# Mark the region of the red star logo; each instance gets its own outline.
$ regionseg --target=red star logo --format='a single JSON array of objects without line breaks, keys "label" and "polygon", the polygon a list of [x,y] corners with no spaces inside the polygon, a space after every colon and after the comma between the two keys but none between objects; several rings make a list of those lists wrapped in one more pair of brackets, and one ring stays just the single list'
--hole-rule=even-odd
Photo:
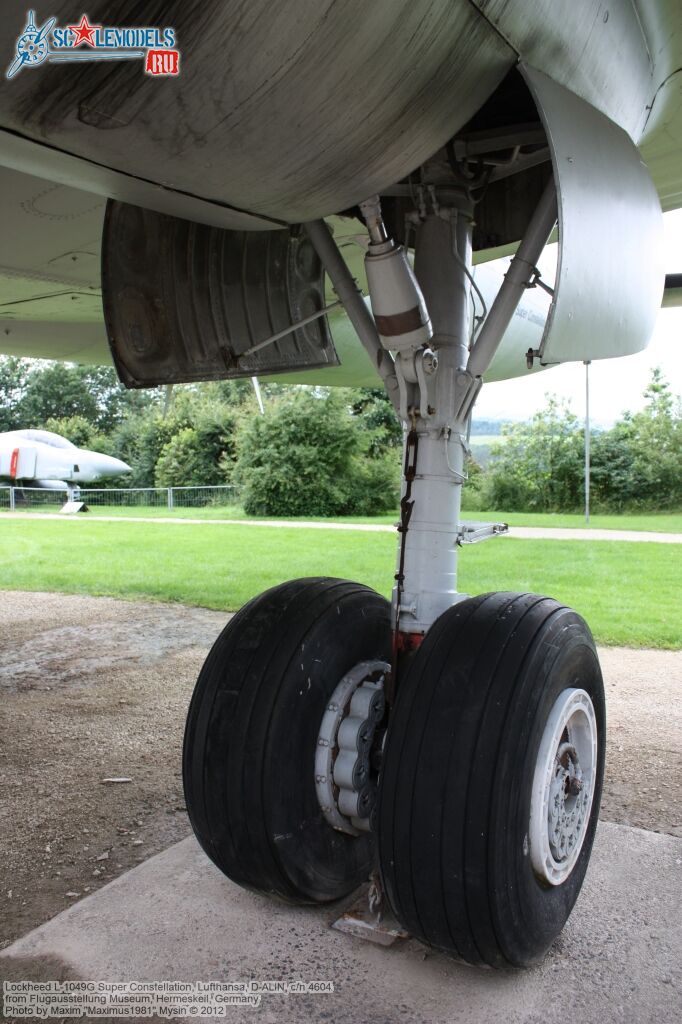
[{"label": "red star logo", "polygon": [[75,38],[72,44],[74,48],[80,46],[83,42],[92,47],[95,47],[94,34],[95,30],[103,26],[97,25],[93,26],[88,21],[87,15],[83,14],[79,25],[70,25],[66,27],[75,33]]}]

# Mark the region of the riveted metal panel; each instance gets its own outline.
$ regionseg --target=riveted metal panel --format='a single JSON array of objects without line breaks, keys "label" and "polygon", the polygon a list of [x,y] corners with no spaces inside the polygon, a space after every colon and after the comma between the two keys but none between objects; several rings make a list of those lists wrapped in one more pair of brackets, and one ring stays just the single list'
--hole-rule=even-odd
[{"label": "riveted metal panel", "polygon": [[[92,25],[173,26],[182,59],[178,78],[152,79],[137,60],[51,64],[23,70],[0,88],[0,127],[33,142],[30,172],[47,177],[63,171],[64,153],[79,159],[78,186],[154,208],[154,197],[144,198],[152,182],[163,187],[163,211],[195,220],[207,218],[206,204],[214,203],[219,225],[243,230],[245,213],[295,224],[342,210],[410,173],[447,141],[475,113],[515,61],[516,53],[467,0],[297,0],[275,3],[270,0],[118,0],[91,0],[86,9]],[[13,4],[0,20],[0,51],[9,64],[25,22],[26,7]],[[72,0],[56,0],[48,11],[61,26],[74,22]],[[192,197],[204,200],[202,217],[190,212]],[[103,166],[131,179],[108,181]],[[185,210],[168,205],[176,195]],[[52,170],[56,150],[60,171]]]},{"label": "riveted metal panel", "polygon": [[[102,248],[102,287],[105,321],[113,359],[121,380],[130,387],[231,378],[337,365],[338,361],[325,315],[290,332],[291,327],[324,309],[324,270],[307,236],[295,228],[266,232],[231,231],[193,223],[110,200],[107,207]],[[279,338],[254,351],[275,334]]]},{"label": "riveted metal panel", "polygon": [[541,347],[542,363],[600,359],[626,355],[646,348],[660,307],[664,280],[662,260],[662,217],[658,198],[646,168],[629,136],[599,111],[537,70],[521,65],[521,70],[533,93],[549,140],[557,190],[559,219],[559,253],[555,291]]},{"label": "riveted metal panel", "polygon": [[[608,4],[600,0],[572,0],[562,3],[555,0],[523,0],[517,3],[506,0],[471,0],[515,50],[522,61],[547,74],[623,127],[635,141],[639,138],[656,84],[650,53],[639,16],[631,0],[618,0]],[[649,8],[659,10],[662,0],[645,0]]]}]

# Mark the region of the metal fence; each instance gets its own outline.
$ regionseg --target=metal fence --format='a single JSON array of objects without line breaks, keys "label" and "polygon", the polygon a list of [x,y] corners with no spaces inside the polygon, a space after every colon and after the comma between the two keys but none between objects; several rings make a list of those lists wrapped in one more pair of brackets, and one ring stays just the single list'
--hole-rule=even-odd
[{"label": "metal fence", "polygon": [[214,485],[198,487],[139,488],[58,488],[52,489],[29,487],[0,487],[0,509],[13,510],[36,510],[57,511],[71,495],[92,508],[114,511],[125,508],[162,508],[169,510],[184,508],[198,508],[239,506],[241,498],[239,488],[233,485]]}]

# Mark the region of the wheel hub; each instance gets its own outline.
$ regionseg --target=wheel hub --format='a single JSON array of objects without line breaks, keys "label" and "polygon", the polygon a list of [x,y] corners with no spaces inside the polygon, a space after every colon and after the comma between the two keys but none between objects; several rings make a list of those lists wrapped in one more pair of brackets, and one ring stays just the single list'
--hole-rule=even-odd
[{"label": "wheel hub", "polygon": [[390,667],[387,662],[373,660],[358,664],[343,677],[332,694],[322,719],[316,748],[315,767],[315,784],[318,801],[326,820],[336,829],[355,836],[370,830],[370,817],[376,802],[377,784],[377,773],[372,763],[378,739],[378,729],[385,714],[384,680]]},{"label": "wheel hub", "polygon": [[537,758],[533,784],[529,833],[531,860],[535,873],[540,879],[553,885],[560,885],[568,878],[576,863],[586,835],[596,782],[597,758],[597,725],[593,704],[588,694],[583,689],[567,689],[557,698],[546,723]]}]

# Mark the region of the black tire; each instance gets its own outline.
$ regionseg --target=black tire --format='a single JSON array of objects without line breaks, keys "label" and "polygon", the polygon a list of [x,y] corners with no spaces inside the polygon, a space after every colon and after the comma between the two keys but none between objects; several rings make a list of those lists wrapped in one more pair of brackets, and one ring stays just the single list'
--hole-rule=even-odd
[{"label": "black tire", "polygon": [[319,728],[328,699],[341,678],[357,663],[373,658],[390,660],[390,610],[388,602],[366,586],[336,579],[320,578],[290,581],[265,592],[243,607],[221,633],[201,670],[188,713],[183,749],[183,777],[190,822],[205,852],[225,874],[240,885],[300,904],[332,901],[350,893],[370,875],[373,857],[371,836],[353,837],[335,830],[324,820],[315,792],[314,761]]},{"label": "black tire", "polygon": [[[605,714],[603,684],[594,643],[588,627],[577,613],[548,598],[530,594],[497,593],[467,599],[449,609],[437,620],[413,659],[400,686],[390,722],[380,784],[379,809],[379,854],[383,883],[390,903],[401,925],[422,941],[471,963],[499,967],[528,966],[540,961],[566,922],[580,890],[589,859],[598,816],[604,769]],[[571,874],[558,886],[536,878],[527,852],[532,782],[543,730],[558,695],[571,686],[585,689],[593,701],[597,725],[596,790],[582,848]]]}]

